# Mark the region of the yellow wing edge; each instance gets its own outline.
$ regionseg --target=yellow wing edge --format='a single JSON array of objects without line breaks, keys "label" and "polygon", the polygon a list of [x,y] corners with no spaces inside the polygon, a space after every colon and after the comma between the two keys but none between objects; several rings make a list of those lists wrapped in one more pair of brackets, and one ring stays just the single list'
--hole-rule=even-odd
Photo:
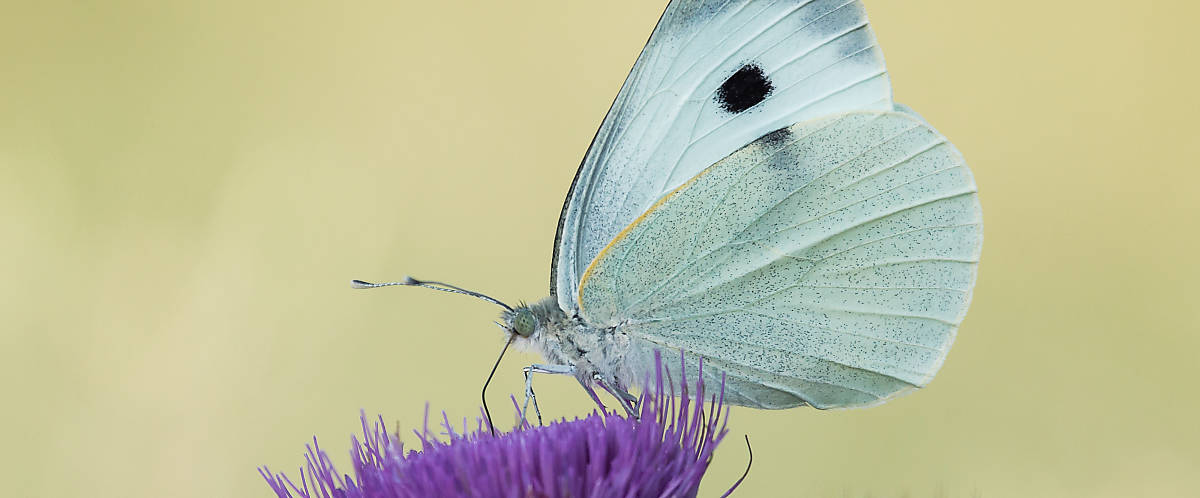
[{"label": "yellow wing edge", "polygon": [[659,208],[667,201],[678,193],[692,185],[723,162],[719,161],[698,173],[686,182],[665,195],[657,201],[617,234],[597,255],[589,264],[580,280],[576,294],[576,299],[580,312],[584,313],[583,298],[583,291],[597,264],[613,247],[627,237],[630,232],[645,220],[648,216]]}]

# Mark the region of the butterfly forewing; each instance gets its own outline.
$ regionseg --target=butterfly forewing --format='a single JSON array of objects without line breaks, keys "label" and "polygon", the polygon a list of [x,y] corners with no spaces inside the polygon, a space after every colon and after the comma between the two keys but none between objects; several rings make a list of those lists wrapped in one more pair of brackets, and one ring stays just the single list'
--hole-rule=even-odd
[{"label": "butterfly forewing", "polygon": [[599,130],[579,170],[560,219],[551,280],[552,289],[564,311],[576,313],[576,292],[585,268],[618,233],[664,195],[720,159],[775,130],[816,117],[854,110],[892,110],[891,91],[884,63],[860,1],[789,0],[695,1],[677,0],[670,3]]}]

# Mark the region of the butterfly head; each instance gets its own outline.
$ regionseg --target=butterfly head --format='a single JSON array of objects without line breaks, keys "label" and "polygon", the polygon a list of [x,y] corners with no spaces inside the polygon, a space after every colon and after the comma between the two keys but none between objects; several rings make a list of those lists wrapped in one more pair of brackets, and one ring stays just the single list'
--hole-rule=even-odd
[{"label": "butterfly head", "polygon": [[546,340],[547,334],[554,335],[555,331],[563,327],[562,313],[553,299],[548,299],[530,304],[522,303],[510,310],[503,311],[498,325],[507,332],[511,334],[517,345],[522,347],[537,346]]},{"label": "butterfly head", "polygon": [[500,324],[503,329],[514,335],[514,339],[529,339],[536,334],[541,326],[541,321],[532,309],[526,305],[522,304],[510,311],[503,311],[501,318],[502,322]]},{"label": "butterfly head", "polygon": [[508,329],[513,333],[526,338],[530,337],[534,332],[538,325],[538,320],[532,311],[526,307],[521,307],[511,313],[506,313],[506,319],[508,323]]}]

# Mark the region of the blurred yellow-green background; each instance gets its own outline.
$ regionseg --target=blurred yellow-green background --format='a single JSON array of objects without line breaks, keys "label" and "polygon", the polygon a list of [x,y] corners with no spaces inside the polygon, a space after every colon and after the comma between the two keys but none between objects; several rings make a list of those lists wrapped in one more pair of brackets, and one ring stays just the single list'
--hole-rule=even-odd
[{"label": "blurred yellow-green background", "polygon": [[[416,289],[351,291],[348,279],[398,279],[407,274],[459,283],[511,301],[544,297],[556,217],[578,162],[665,2],[660,0],[485,2],[277,2],[257,1],[8,2],[0,20],[0,285],[4,496],[270,496],[255,466],[294,470],[313,434],[343,463],[360,408],[411,429],[421,422],[425,401],[458,417],[476,415],[479,388],[502,343],[492,305]],[[897,99],[917,109],[960,147],[975,171],[985,211],[987,240],[974,304],[943,371],[928,389],[878,408],[844,412],[733,410],[731,441],[719,451],[704,493],[719,493],[743,471],[746,454],[739,435],[751,434],[756,462],[740,496],[1156,496],[1195,496],[1200,490],[1200,337],[1196,136],[1200,136],[1197,4],[1180,1],[977,2],[912,0],[866,2],[892,72]],[[583,414],[592,406],[571,379],[540,379],[543,406],[555,416]],[[520,366],[536,359],[514,354],[502,364],[492,402],[521,389]]]}]

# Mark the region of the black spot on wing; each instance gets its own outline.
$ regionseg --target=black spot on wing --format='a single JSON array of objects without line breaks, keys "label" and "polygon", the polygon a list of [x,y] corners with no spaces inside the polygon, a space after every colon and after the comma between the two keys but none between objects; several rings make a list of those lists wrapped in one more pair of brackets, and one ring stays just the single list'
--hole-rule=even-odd
[{"label": "black spot on wing", "polygon": [[774,89],[773,85],[759,66],[752,63],[743,66],[723,83],[716,92],[716,100],[725,111],[736,114],[744,111],[763,101]]}]

